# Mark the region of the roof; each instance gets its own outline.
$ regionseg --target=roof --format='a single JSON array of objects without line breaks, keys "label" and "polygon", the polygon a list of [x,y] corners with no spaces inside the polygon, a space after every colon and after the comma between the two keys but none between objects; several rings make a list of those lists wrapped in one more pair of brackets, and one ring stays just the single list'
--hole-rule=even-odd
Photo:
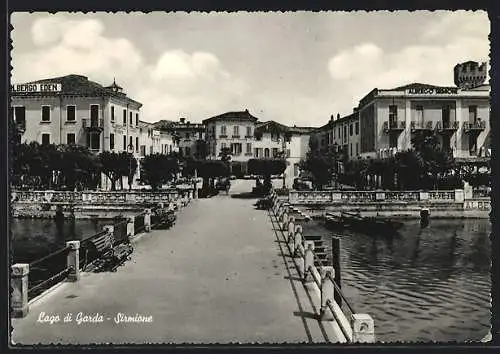
[{"label": "roof", "polygon": [[300,127],[294,126],[289,128],[289,131],[293,133],[302,134],[308,134],[312,132],[317,129],[319,128],[315,127]]},{"label": "roof", "polygon": [[215,121],[247,121],[256,122],[259,120],[255,116],[251,115],[248,110],[244,110],[246,111],[240,111],[228,112],[206,119],[202,121],[202,124],[204,124]]},{"label": "roof", "polygon": [[[120,88],[114,81],[112,85],[105,87],[98,83],[90,80],[86,76],[73,74],[69,75],[44,79],[29,82],[26,84],[49,83],[60,83],[62,91],[50,93],[44,92],[43,95],[70,95],[92,97],[109,96],[122,98],[137,104],[137,105],[142,106],[142,104],[126,96],[126,94],[119,91],[117,92],[112,89],[115,88]],[[42,95],[42,93],[26,92],[12,92],[12,95],[18,96],[35,95]]]},{"label": "roof", "polygon": [[[412,83],[405,85],[401,86],[391,89],[381,89],[384,91],[401,91],[409,89],[431,88],[448,88],[448,86],[439,86],[421,83]],[[449,87],[456,88],[455,86],[451,86]]]},{"label": "roof", "polygon": [[271,120],[271,121],[262,122],[258,122],[256,125],[255,130],[263,132],[268,131],[288,131],[289,127],[287,126]]}]

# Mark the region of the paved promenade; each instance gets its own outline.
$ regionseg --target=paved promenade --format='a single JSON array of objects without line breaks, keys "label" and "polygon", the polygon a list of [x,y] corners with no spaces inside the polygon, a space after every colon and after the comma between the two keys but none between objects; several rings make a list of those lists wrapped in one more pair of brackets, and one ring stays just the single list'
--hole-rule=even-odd
[{"label": "paved promenade", "polygon": [[[12,340],[17,344],[80,344],[103,343],[123,344],[130,343],[275,343],[322,342],[333,340],[313,314],[319,310],[312,306],[309,298],[291,265],[292,261],[280,252],[286,246],[278,240],[267,212],[253,209],[254,199],[236,199],[224,194],[210,199],[193,200],[188,206],[179,212],[176,225],[169,230],[157,230],[143,236],[136,242],[132,259],[114,273],[85,273],[78,283],[65,283],[33,304],[27,317],[13,320]],[[149,323],[115,323],[114,319],[118,314],[151,316]],[[248,192],[254,181],[234,181],[231,193]],[[78,313],[93,317],[102,316],[102,323],[77,322]],[[60,322],[51,324],[38,322],[42,312],[49,316],[59,316]],[[72,321],[64,324],[63,319],[67,313],[72,314]]]}]

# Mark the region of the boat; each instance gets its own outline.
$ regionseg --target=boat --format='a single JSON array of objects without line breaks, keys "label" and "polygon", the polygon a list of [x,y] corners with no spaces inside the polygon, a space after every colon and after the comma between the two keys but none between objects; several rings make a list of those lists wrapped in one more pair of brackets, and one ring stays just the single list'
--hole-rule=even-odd
[{"label": "boat", "polygon": [[325,225],[328,227],[336,227],[349,228],[369,234],[375,233],[380,234],[389,234],[391,235],[397,232],[404,224],[404,223],[378,216],[374,217],[364,217],[359,213],[342,211],[340,215],[331,213],[326,213],[325,220]]}]

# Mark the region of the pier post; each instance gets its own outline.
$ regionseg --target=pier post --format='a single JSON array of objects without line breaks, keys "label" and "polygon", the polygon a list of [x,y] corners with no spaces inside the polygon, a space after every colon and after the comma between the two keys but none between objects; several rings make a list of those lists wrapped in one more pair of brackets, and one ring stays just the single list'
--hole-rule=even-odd
[{"label": "pier post", "polygon": [[367,314],[351,314],[351,325],[353,332],[352,343],[375,343],[374,322],[371,316]]},{"label": "pier post", "polygon": [[[332,237],[332,265],[334,269],[334,281],[341,290],[341,266],[340,259],[341,241],[339,237]],[[335,293],[335,300],[340,307],[342,304],[342,298],[339,293]]]},{"label": "pier post", "polygon": [[281,217],[281,228],[283,231],[287,231],[288,225],[288,220],[289,216],[287,208],[286,207]]},{"label": "pier post", "polygon": [[313,275],[312,273],[312,269],[314,266],[314,242],[312,241],[305,241],[304,244],[305,251],[304,258],[304,272],[303,279],[305,283],[315,282],[314,281]]},{"label": "pier post", "polygon": [[11,300],[11,313],[12,317],[16,318],[20,318],[24,317],[28,314],[29,310],[28,301],[28,284],[29,264],[24,264],[18,263],[11,266],[12,271],[11,276],[12,291]]},{"label": "pier post", "polygon": [[[129,238],[134,236],[135,234],[135,218],[136,217],[132,216],[128,218],[127,227],[127,235]],[[161,204],[163,204],[162,202]]]},{"label": "pier post", "polygon": [[67,277],[67,281],[72,282],[77,282],[80,278],[79,255],[80,241],[76,240],[74,241],[70,241],[66,242],[66,246],[69,250],[67,257],[67,268],[70,270]]},{"label": "pier post", "polygon": [[150,232],[151,230],[151,209],[145,209],[144,222],[144,228],[146,232]]},{"label": "pier post", "polygon": [[333,321],[334,319],[333,313],[329,310],[328,302],[334,302],[334,286],[333,281],[335,273],[334,268],[330,266],[321,267],[321,301],[320,316],[321,320],[326,321]]},{"label": "pier post", "polygon": [[290,217],[288,223],[288,228],[287,226],[288,234],[288,242],[291,243],[292,247],[291,249],[294,250],[293,244],[295,231],[294,217]]},{"label": "pier post", "polygon": [[300,245],[302,245],[302,226],[300,225],[296,225],[295,228],[294,236],[294,240],[293,244],[294,244],[293,252],[292,256],[295,257],[297,256]]}]

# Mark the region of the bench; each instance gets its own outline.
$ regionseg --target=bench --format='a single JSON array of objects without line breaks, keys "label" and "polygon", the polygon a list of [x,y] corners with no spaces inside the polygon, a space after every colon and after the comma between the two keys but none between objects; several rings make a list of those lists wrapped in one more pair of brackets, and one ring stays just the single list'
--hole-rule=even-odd
[{"label": "bench", "polygon": [[108,270],[115,271],[121,264],[130,259],[130,255],[133,251],[133,247],[129,243],[128,239],[123,242],[117,244],[113,244],[113,236],[108,233],[104,233],[88,241],[89,247],[95,258],[93,265],[93,271],[98,272]]},{"label": "bench", "polygon": [[159,221],[155,227],[157,229],[163,229],[172,227],[175,223],[177,217],[176,216],[174,211],[170,210],[161,209],[157,209],[155,212],[159,219]]}]

